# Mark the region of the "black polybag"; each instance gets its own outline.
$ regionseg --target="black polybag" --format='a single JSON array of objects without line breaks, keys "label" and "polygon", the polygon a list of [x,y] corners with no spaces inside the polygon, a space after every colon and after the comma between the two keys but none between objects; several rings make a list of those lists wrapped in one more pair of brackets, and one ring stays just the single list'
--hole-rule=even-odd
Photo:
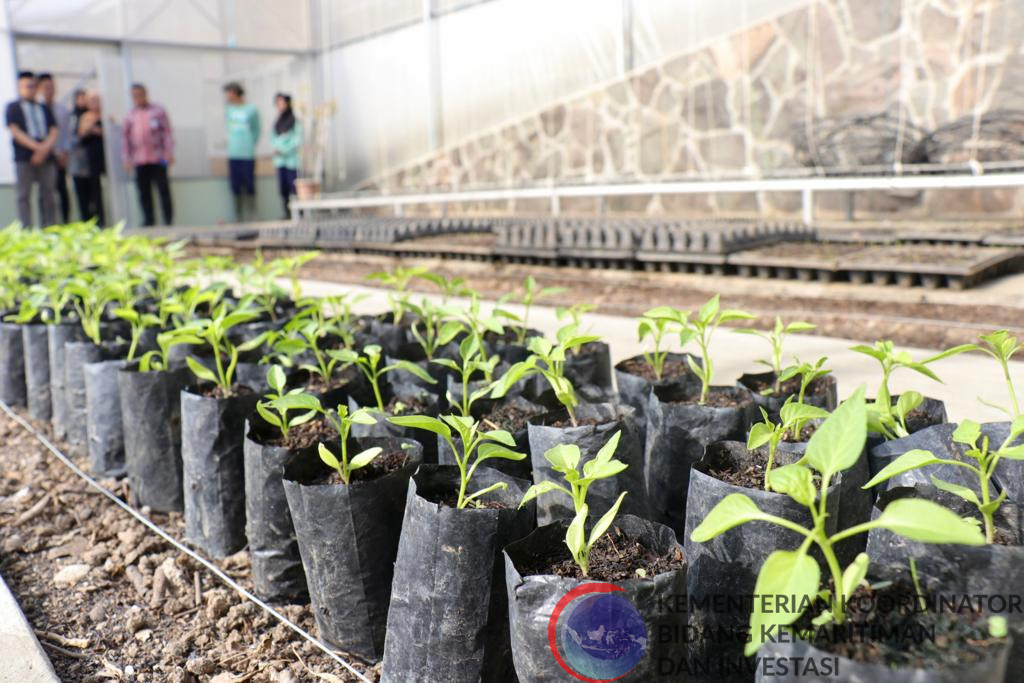
[{"label": "black polybag", "polygon": [[459,488],[459,470],[453,466],[422,465],[410,481],[394,573],[382,671],[382,682],[443,681],[450,683],[504,682],[515,680],[511,654],[502,548],[526,535],[533,529],[535,509],[532,502],[519,509],[519,503],[529,484],[488,468],[478,468],[469,487],[474,491],[504,481],[509,488],[493,492],[485,498],[504,504],[499,510],[491,507],[459,509],[432,502],[431,498],[453,496]]},{"label": "black polybag", "polygon": [[[521,681],[562,680],[567,675],[551,653],[549,642],[549,622],[558,603],[570,591],[592,581],[549,575],[522,575],[522,567],[531,565],[539,558],[570,556],[564,542],[568,520],[560,520],[537,529],[526,537],[507,546],[504,552],[506,588],[509,607],[510,636],[516,673]],[[686,598],[686,570],[685,566],[646,578],[632,578],[614,583],[624,591],[614,593],[630,601],[646,625],[646,644],[644,656],[622,681],[649,681],[662,679],[659,667],[664,668],[665,662],[684,663],[688,651],[683,637],[662,638],[663,628],[672,633],[686,613],[674,607]],[[682,549],[671,528],[631,515],[618,515],[614,523],[627,537],[638,542],[660,556]],[[558,647],[560,655],[565,659],[564,648]]]},{"label": "black polybag", "polygon": [[[598,518],[611,508],[623,491],[628,491],[620,507],[620,513],[648,518],[649,510],[643,463],[644,430],[638,423],[632,408],[623,404],[581,404],[575,409],[578,421],[596,420],[596,424],[581,424],[577,426],[546,426],[554,422],[568,423],[568,414],[564,411],[549,414],[529,423],[528,436],[534,484],[547,480],[564,484],[564,476],[554,470],[544,454],[550,449],[561,444],[576,444],[581,450],[580,468],[593,458],[615,433],[621,431],[618,446],[613,457],[626,464],[627,468],[614,477],[598,480],[592,483],[588,491],[588,504],[592,515]],[[537,501],[538,524],[546,524],[558,519],[571,518],[575,515],[571,500],[566,497],[552,495],[543,497]]]},{"label": "black polybag", "polygon": [[50,421],[53,415],[52,408],[50,368],[48,345],[48,324],[27,324],[22,327],[22,337],[28,412],[31,418],[44,421]]},{"label": "black polybag", "polygon": [[26,406],[27,396],[22,326],[14,323],[0,322],[0,400],[12,406]]},{"label": "black polybag", "polygon": [[118,384],[122,398],[121,405],[126,470],[133,502],[138,506],[147,506],[158,512],[183,512],[181,393],[193,377],[190,370],[183,368],[167,371],[139,372],[131,366],[118,372]]},{"label": "black polybag", "polygon": [[220,399],[203,396],[191,388],[181,391],[182,450],[185,532],[187,539],[213,557],[223,558],[245,547],[245,492],[243,446],[245,421],[261,397],[256,393],[236,395]]},{"label": "black polybag", "polygon": [[730,395],[737,399],[737,405],[727,407],[703,406],[693,402],[672,402],[661,398],[670,388],[657,386],[650,392],[646,414],[646,441],[643,461],[652,519],[669,526],[679,535],[683,532],[686,516],[686,498],[692,465],[703,457],[706,445],[719,441],[742,440],[755,417],[756,407],[747,390],[730,387],[712,387],[710,392]]},{"label": "black polybag", "polygon": [[331,646],[370,660],[378,660],[383,653],[395,558],[398,550],[409,479],[422,461],[422,447],[414,441],[386,438],[365,438],[352,441],[353,453],[376,446],[386,448],[405,444],[408,460],[405,466],[380,478],[348,485],[325,483],[324,478],[329,469],[317,458],[315,463],[295,461],[285,468],[283,484],[308,585],[312,608],[320,637]]}]

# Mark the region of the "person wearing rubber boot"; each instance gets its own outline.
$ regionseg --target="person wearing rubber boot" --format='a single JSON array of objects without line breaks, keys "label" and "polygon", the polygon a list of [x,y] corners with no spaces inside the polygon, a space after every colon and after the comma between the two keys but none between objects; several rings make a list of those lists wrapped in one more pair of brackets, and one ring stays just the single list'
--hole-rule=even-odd
[{"label": "person wearing rubber boot", "polygon": [[244,89],[238,82],[232,82],[224,86],[226,101],[227,154],[230,187],[234,200],[236,221],[241,222],[252,221],[255,217],[255,152],[260,134],[260,120],[258,111],[255,106],[246,102]]}]

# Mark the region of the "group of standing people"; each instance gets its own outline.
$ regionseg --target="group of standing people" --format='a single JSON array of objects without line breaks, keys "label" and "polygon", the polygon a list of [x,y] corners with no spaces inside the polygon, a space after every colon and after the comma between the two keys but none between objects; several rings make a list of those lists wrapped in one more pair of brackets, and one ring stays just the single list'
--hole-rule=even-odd
[{"label": "group of standing people", "polygon": [[[76,90],[70,111],[56,101],[56,88],[51,74],[18,73],[18,99],[7,106],[5,120],[12,137],[15,166],[18,219],[25,225],[52,225],[58,223],[58,205],[63,223],[71,221],[71,206],[66,177],[71,176],[80,218],[106,224],[101,177],[106,173],[103,118],[99,94]],[[144,226],[156,225],[153,191],[158,195],[164,225],[173,222],[173,206],[168,170],[174,162],[174,137],[167,111],[149,100],[147,88],[138,82],[131,87],[132,108],[123,120],[122,159],[126,172],[134,173]],[[256,216],[256,148],[261,134],[258,109],[246,101],[243,86],[233,82],[224,86],[229,186],[234,199],[236,221],[254,220]],[[294,113],[290,95],[279,93],[274,98],[278,113],[270,139],[285,219],[289,216],[290,197],[294,194],[302,142],[302,128]],[[37,187],[39,222],[33,221],[32,188]]]},{"label": "group of standing people", "polygon": [[[227,147],[229,182],[235,205],[236,218],[240,221],[250,220],[255,217],[255,152],[261,131],[260,117],[257,108],[246,101],[244,88],[236,81],[224,86],[226,105]],[[298,171],[302,145],[302,129],[293,109],[291,95],[279,92],[274,99],[277,116],[271,136],[271,144],[273,151],[273,162],[277,175],[278,189],[282,202],[283,214],[286,219],[290,216],[290,198],[295,192],[295,182]]]}]

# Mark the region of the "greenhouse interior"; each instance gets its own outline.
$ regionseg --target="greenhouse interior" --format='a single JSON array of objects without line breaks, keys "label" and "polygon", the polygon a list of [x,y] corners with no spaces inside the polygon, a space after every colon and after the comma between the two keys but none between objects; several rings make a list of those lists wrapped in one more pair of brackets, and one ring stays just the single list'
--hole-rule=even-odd
[{"label": "greenhouse interior", "polygon": [[1022,0],[0,0],[0,80],[10,154],[0,156],[0,452],[0,682],[353,683],[737,682],[1018,683],[1024,669],[1024,9]]}]

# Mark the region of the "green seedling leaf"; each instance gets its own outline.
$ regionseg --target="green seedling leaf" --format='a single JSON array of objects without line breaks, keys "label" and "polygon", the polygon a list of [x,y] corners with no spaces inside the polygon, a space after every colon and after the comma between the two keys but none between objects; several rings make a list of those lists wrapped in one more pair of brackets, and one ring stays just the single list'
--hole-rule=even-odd
[{"label": "green seedling leaf", "polygon": [[810,469],[797,463],[772,469],[768,474],[768,484],[772,490],[788,495],[795,501],[809,508],[814,502],[817,495],[812,473]]},{"label": "green seedling leaf", "polygon": [[213,371],[210,370],[201,364],[194,358],[191,356],[186,356],[186,363],[189,368],[199,379],[215,383],[217,382],[217,378]]},{"label": "green seedling leaf", "polygon": [[605,534],[610,527],[618,513],[618,511],[627,493],[624,491],[619,496],[613,505],[598,521],[593,527],[590,534],[587,546],[591,547]]},{"label": "green seedling leaf", "polygon": [[951,511],[931,501],[913,498],[907,498],[891,501],[878,518],[873,522],[874,526],[884,528],[909,539],[929,543],[954,543],[976,546],[985,545],[985,538],[977,525],[961,518]]},{"label": "green seedling leaf", "polygon": [[389,417],[388,421],[398,426],[425,430],[440,435],[444,438],[451,439],[451,430],[445,423],[435,418],[419,415],[407,416]]},{"label": "green seedling leaf", "polygon": [[974,491],[967,487],[949,482],[939,479],[931,474],[930,479],[933,485],[939,489],[955,495],[970,503],[980,508],[981,503],[977,495]]},{"label": "green seedling leaf", "polygon": [[691,541],[702,543],[712,539],[739,525],[752,521],[763,520],[767,517],[748,496],[740,493],[734,493],[723,498],[708,514],[697,528],[691,533]]},{"label": "green seedling leaf", "polygon": [[869,564],[869,556],[865,553],[859,553],[851,564],[847,566],[843,573],[842,579],[843,589],[843,594],[848,598],[852,596],[857,587],[863,582],[867,575]]},{"label": "green seedling leaf", "polygon": [[571,493],[565,488],[553,481],[545,480],[531,486],[524,495],[519,505],[520,508],[530,501],[534,499],[539,495],[556,491],[560,491],[571,497]]},{"label": "green seedling leaf", "polygon": [[371,463],[383,450],[381,447],[372,447],[361,452],[353,457],[349,463],[349,470],[356,470],[364,467]]},{"label": "green seedling leaf", "polygon": [[827,483],[833,474],[850,469],[862,455],[867,436],[867,413],[864,395],[863,385],[819,426],[808,442],[805,460],[821,474]]},{"label": "green seedling leaf", "polygon": [[342,466],[333,453],[321,442],[318,446],[318,452],[321,459],[325,464],[334,469],[340,471]]},{"label": "green seedling leaf", "polygon": [[871,488],[900,474],[932,464],[941,464],[945,461],[936,457],[929,451],[918,449],[913,449],[901,455],[891,462],[861,488],[866,489]]},{"label": "green seedling leaf", "polygon": [[[773,602],[780,604],[796,605],[809,604],[819,590],[821,576],[817,562],[803,551],[792,551],[776,550],[769,555],[761,566],[753,593],[759,596],[779,596]],[[763,643],[762,635],[778,635],[777,628],[793,624],[801,615],[801,610],[795,609],[762,611],[762,600],[754,600],[755,607],[750,620],[751,641],[745,646],[745,655],[753,656]]]},{"label": "green seedling leaf", "polygon": [[954,442],[966,445],[972,447],[976,444],[981,435],[981,425],[973,420],[966,419],[958,425],[952,436]]}]

